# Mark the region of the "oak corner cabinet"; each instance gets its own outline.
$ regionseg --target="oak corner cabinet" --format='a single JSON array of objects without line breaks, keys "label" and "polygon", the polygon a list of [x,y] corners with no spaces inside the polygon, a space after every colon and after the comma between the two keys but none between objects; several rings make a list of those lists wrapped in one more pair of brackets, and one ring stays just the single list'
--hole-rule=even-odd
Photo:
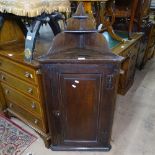
[{"label": "oak corner cabinet", "polygon": [[[95,31],[95,26],[89,21],[91,20],[83,11],[81,2],[76,13],[67,23],[67,30],[64,32],[57,35],[54,40],[51,49],[48,54],[40,59],[39,60],[42,70],[44,87],[44,91],[46,102],[50,134],[52,138],[51,141],[51,149],[59,151],[74,150],[90,150],[109,151],[111,148],[110,142],[113,120],[118,83],[120,66],[123,58],[112,53],[108,47],[107,43],[103,36]],[[77,24],[73,26],[75,20]],[[68,44],[70,39],[70,44]]]},{"label": "oak corner cabinet", "polygon": [[[115,104],[115,100],[117,92],[117,86],[119,74],[119,65],[111,62],[92,60],[95,62],[91,63],[86,61],[82,63],[80,63],[76,60],[69,61],[64,59],[64,61],[59,62],[55,63],[51,61],[50,63],[42,65],[44,79],[46,98],[48,115],[49,117],[49,125],[50,131],[52,138],[52,146],[51,146],[53,150],[100,150],[107,151],[111,149],[110,142],[110,138]],[[86,57],[92,56],[91,54]]]}]

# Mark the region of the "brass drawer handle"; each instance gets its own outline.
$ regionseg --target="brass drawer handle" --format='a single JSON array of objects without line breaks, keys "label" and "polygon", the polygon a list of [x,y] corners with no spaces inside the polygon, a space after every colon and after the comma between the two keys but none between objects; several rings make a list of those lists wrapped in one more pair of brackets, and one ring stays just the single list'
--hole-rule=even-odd
[{"label": "brass drawer handle", "polygon": [[36,109],[36,105],[35,102],[32,102],[32,106],[31,104],[32,109]]},{"label": "brass drawer handle", "polygon": [[27,91],[30,95],[31,94],[33,93],[33,89],[32,88],[28,88]]},{"label": "brass drawer handle", "polygon": [[5,94],[8,95],[10,93],[9,90],[5,90]]},{"label": "brass drawer handle", "polygon": [[31,78],[32,80],[33,76],[31,73],[27,72],[24,72],[26,73],[24,74],[26,78]]},{"label": "brass drawer handle", "polygon": [[6,80],[6,78],[3,74],[1,77],[2,80]]},{"label": "brass drawer handle", "polygon": [[34,123],[37,125],[39,121],[36,119],[35,118]]}]

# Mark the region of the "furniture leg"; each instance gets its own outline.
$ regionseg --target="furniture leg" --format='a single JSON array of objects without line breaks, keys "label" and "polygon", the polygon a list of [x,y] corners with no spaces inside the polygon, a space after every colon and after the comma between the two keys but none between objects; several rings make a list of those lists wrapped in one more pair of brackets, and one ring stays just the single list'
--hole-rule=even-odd
[{"label": "furniture leg", "polygon": [[[101,20],[104,25],[109,33],[112,37],[114,39],[121,42],[124,42],[125,40],[117,35],[114,31],[112,27],[113,22],[114,24],[115,18],[112,7],[113,0],[110,1],[106,3],[108,4],[105,4],[105,2],[101,2],[101,13],[100,11],[101,16]],[[110,20],[106,18],[106,15],[107,11],[109,15],[109,12],[112,18],[111,23]]]},{"label": "furniture leg", "polygon": [[25,61],[30,62],[32,61],[33,57],[33,53],[35,46],[37,36],[41,25],[41,21],[37,20],[38,21],[35,21],[33,25],[31,25],[28,31],[25,43],[25,52],[24,50],[25,54]]},{"label": "furniture leg", "polygon": [[3,15],[2,17],[0,14],[0,30],[2,28],[4,21]]},{"label": "furniture leg", "polygon": [[61,32],[61,29],[58,22],[59,20],[63,20],[63,18],[61,14],[60,13],[56,13],[56,14],[50,16],[50,21],[48,22],[54,34],[55,35],[56,35]]}]

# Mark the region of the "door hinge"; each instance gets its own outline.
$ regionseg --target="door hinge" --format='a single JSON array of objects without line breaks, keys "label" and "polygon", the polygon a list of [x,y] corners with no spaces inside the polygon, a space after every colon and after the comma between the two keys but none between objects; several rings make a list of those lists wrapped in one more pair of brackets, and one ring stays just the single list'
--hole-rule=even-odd
[{"label": "door hinge", "polygon": [[113,89],[113,75],[107,75],[106,78],[106,88],[109,89]]}]

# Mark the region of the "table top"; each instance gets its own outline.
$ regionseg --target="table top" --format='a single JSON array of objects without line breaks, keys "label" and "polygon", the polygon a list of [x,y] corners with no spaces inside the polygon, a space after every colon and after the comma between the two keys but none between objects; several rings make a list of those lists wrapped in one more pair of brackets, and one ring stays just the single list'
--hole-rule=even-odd
[{"label": "table top", "polygon": [[[119,44],[120,44],[120,42],[112,38],[108,32],[104,32],[103,35],[106,39],[109,45],[109,46],[111,49],[115,47]],[[128,40],[128,32],[124,32],[120,31],[117,32],[116,30],[116,34],[122,38],[126,40]]]},{"label": "table top", "polygon": [[24,16],[33,17],[41,15],[41,13],[45,12],[47,13],[51,13],[56,10],[63,12],[70,11],[70,4],[69,0],[0,0],[0,12],[5,12],[14,14],[20,16]]},{"label": "table top", "polygon": [[133,44],[143,36],[143,33],[139,32],[135,33],[133,33],[132,38],[131,40],[128,40],[128,32],[119,31],[115,31],[116,34],[126,40],[126,42],[125,43],[121,42],[118,41],[112,38],[108,32],[104,32],[103,35],[106,39],[108,43],[109,47],[112,51],[112,52],[116,54],[121,55],[121,53],[127,49],[127,48]]}]

